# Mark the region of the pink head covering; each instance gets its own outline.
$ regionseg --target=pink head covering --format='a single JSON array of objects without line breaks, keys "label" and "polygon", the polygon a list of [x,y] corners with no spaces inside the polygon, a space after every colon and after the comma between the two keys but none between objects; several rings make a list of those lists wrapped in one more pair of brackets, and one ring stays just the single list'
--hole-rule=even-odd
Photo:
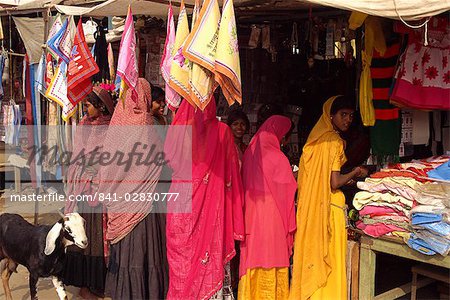
[{"label": "pink head covering", "polygon": [[169,266],[169,288],[167,299],[208,299],[216,293],[223,285],[224,273],[224,265],[235,255],[234,238],[243,240],[242,190],[237,153],[231,131],[227,125],[218,121],[215,114],[216,110],[215,100],[213,98],[203,112],[191,106],[187,101],[183,101],[176,115],[172,125],[192,125],[192,156],[187,158],[184,149],[187,144],[188,132],[179,132],[173,135],[169,132],[165,147],[173,172],[173,180],[170,192],[183,194],[182,186],[178,182],[185,171],[185,159],[192,159],[192,212],[184,213],[168,213],[166,229],[167,251]]},{"label": "pink head covering", "polygon": [[[269,268],[289,266],[289,257],[291,253],[293,244],[293,235],[296,229],[294,197],[297,186],[288,160],[279,147],[282,138],[289,130],[292,122],[286,117],[275,115],[266,120],[253,138],[244,154],[242,171],[245,194],[244,210],[245,214],[246,240],[241,245],[241,252],[240,275],[244,275],[248,269],[259,267]],[[266,231],[270,228],[270,234]]]},{"label": "pink head covering", "polygon": [[[133,158],[131,166],[119,165],[117,160],[101,168],[99,174],[99,192],[117,198],[117,202],[109,201],[104,202],[108,210],[108,225],[106,239],[112,243],[116,243],[126,236],[134,227],[150,213],[152,206],[152,201],[135,201],[127,202],[127,197],[146,195],[153,193],[161,173],[162,167],[155,164],[136,164],[138,158]],[[151,101],[151,91],[150,84],[144,78],[139,78],[136,90],[138,98],[136,102],[132,100],[132,90],[127,91],[125,103],[118,103],[110,123],[105,141],[105,151],[113,155],[119,151],[125,154],[125,160],[134,149],[146,154],[152,146],[155,146],[154,153],[162,152],[162,142],[159,137],[152,124],[152,116],[148,106]],[[147,145],[145,150],[142,145]]]}]

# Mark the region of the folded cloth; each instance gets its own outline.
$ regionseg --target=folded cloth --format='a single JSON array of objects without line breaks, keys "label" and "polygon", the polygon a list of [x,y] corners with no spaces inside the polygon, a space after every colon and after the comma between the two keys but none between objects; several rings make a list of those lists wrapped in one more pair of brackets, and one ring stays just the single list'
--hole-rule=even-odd
[{"label": "folded cloth", "polygon": [[415,236],[420,239],[427,243],[431,249],[444,256],[447,256],[450,251],[450,242],[449,240],[439,236],[437,236],[431,232],[427,230],[418,230],[414,232]]},{"label": "folded cloth", "polygon": [[417,187],[418,194],[416,199],[419,203],[427,205],[439,206],[443,206],[450,207],[450,200],[448,195],[450,195],[450,185],[443,183],[428,183]]},{"label": "folded cloth", "polygon": [[448,239],[450,244],[450,224],[441,221],[441,222],[430,223],[418,225],[419,226],[414,226],[415,229],[426,229],[432,232]]},{"label": "folded cloth", "polygon": [[358,221],[356,224],[357,228],[361,230],[366,234],[373,237],[379,237],[392,232],[395,231],[405,231],[405,229],[399,227],[394,225],[388,224],[380,223],[369,225],[368,225],[361,221]]},{"label": "folded cloth", "polygon": [[365,216],[362,220],[365,225],[375,225],[379,224],[392,225],[399,227],[406,231],[412,231],[412,229],[409,224],[408,222],[397,221],[386,219],[385,220],[381,219],[374,219],[366,217]]},{"label": "folded cloth", "polygon": [[395,215],[402,216],[406,216],[402,212],[391,207],[382,206],[378,206],[366,205],[360,211],[358,215],[363,216],[367,215],[372,217],[376,216]]},{"label": "folded cloth", "polygon": [[411,234],[411,236],[408,240],[407,245],[413,249],[418,251],[423,254],[428,255],[434,255],[437,253],[433,250],[432,250],[430,245],[424,241],[413,234]]},{"label": "folded cloth", "polygon": [[401,203],[403,206],[411,208],[413,205],[413,201],[405,198],[401,196],[390,194],[392,193],[383,193],[377,192],[373,193],[365,191],[357,192],[354,197],[353,202],[354,207],[358,210],[360,210],[362,206],[367,204],[370,202],[378,202],[397,203]]},{"label": "folded cloth", "polygon": [[399,203],[395,203],[379,202],[371,201],[373,202],[369,202],[361,206],[359,204],[357,208],[355,205],[354,205],[357,210],[362,210],[364,207],[369,206],[381,207],[392,208],[393,210],[401,212],[404,215],[408,217],[409,217],[410,213],[410,209],[408,208],[406,208]]},{"label": "folded cloth", "polygon": [[418,225],[430,223],[439,222],[443,219],[441,214],[418,213],[417,213],[413,213],[415,214],[412,214],[411,223],[413,225]]},{"label": "folded cloth", "polygon": [[418,205],[411,209],[411,214],[414,213],[426,213],[435,214],[450,215],[450,208],[448,208],[442,205],[441,206],[423,205]]},{"label": "folded cloth", "polygon": [[405,197],[406,199],[413,200],[417,198],[417,194],[416,189],[421,183],[412,178],[402,177],[386,177],[384,178],[368,178],[363,182],[357,182],[357,187],[362,190],[370,192],[383,192],[388,191],[401,196]]}]

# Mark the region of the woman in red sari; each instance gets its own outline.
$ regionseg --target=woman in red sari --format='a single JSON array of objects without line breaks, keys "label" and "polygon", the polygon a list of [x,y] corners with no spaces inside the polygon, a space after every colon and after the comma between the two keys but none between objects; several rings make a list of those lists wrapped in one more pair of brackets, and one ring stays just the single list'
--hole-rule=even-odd
[{"label": "woman in red sari", "polygon": [[172,125],[187,125],[190,129],[185,130],[179,126],[171,126],[165,148],[169,164],[173,170],[171,192],[180,194],[176,202],[168,202],[167,227],[167,254],[169,265],[169,284],[168,299],[209,299],[213,297],[221,297],[232,294],[230,290],[223,290],[225,273],[224,269],[235,254],[235,239],[243,240],[242,189],[238,158],[231,131],[227,125],[217,120],[215,100],[213,98],[203,112],[191,106],[187,101],[183,101],[177,112]]}]

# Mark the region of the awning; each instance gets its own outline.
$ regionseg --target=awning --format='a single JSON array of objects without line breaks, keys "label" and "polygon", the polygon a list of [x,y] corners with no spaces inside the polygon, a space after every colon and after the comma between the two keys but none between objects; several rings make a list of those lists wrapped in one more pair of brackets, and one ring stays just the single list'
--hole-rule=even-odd
[{"label": "awning", "polygon": [[128,7],[131,3],[131,8],[134,15],[145,15],[163,18],[167,17],[168,1],[165,3],[158,3],[149,1],[135,0],[109,0],[105,2],[90,8],[80,7],[75,6],[57,5],[54,7],[60,12],[67,15],[79,15],[96,17],[119,16],[126,16]]},{"label": "awning", "polygon": [[296,0],[302,2],[307,2],[352,11],[359,11],[370,15],[384,17],[393,19],[414,20],[418,20],[423,18],[440,14],[450,10],[450,0]]}]

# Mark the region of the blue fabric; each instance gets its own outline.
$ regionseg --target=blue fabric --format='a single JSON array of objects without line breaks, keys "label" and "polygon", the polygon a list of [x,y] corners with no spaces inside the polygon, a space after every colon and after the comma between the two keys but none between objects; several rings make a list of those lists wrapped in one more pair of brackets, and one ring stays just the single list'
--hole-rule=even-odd
[{"label": "blue fabric", "polygon": [[421,239],[417,238],[414,234],[411,234],[411,236],[407,243],[409,247],[423,254],[428,255],[434,255],[437,253],[436,252],[432,250],[430,245]]},{"label": "blue fabric", "polygon": [[413,213],[412,215],[412,219],[411,224],[414,225],[418,225],[432,223],[438,222],[442,221],[442,215],[437,214],[423,213]]},{"label": "blue fabric", "polygon": [[435,169],[430,171],[427,173],[428,177],[436,179],[446,180],[450,180],[450,159],[449,161],[444,163]]},{"label": "blue fabric", "polygon": [[448,224],[444,222],[440,221],[442,222],[429,223],[425,224],[421,224],[420,227],[421,227],[428,230],[433,232],[441,236],[450,236],[450,224]]},{"label": "blue fabric", "polygon": [[59,31],[49,40],[47,44],[48,46],[59,58],[64,59],[64,56],[59,49],[59,44],[63,34],[67,28],[68,24],[68,19],[66,19],[63,24],[63,25]]}]

